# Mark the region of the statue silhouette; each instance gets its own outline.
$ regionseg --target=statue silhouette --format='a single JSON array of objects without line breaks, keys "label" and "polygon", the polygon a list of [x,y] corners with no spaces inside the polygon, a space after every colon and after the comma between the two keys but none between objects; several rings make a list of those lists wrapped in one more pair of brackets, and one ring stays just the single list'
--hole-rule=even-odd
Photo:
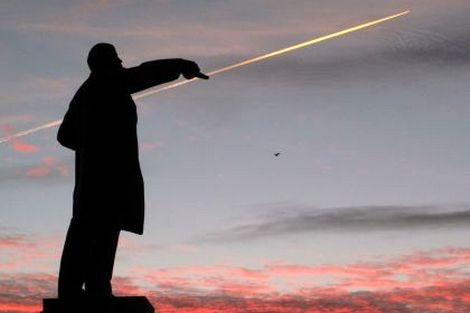
[{"label": "statue silhouette", "polygon": [[73,214],[67,234],[61,259],[58,283],[58,291],[59,299],[80,299],[85,296],[89,298],[102,299],[113,297],[111,282],[113,267],[120,230],[142,234],[144,221],[144,184],[139,163],[138,144],[136,128],[137,118],[136,108],[131,94],[159,84],[170,82],[178,78],[181,74],[188,79],[196,77],[207,79],[195,62],[182,59],[167,59],[150,61],[131,68],[124,68],[113,45],[106,43],[97,43],[90,51],[87,60],[91,73],[75,94],[71,102],[59,129],[57,139],[64,146],[75,151],[75,186],[73,196]]}]

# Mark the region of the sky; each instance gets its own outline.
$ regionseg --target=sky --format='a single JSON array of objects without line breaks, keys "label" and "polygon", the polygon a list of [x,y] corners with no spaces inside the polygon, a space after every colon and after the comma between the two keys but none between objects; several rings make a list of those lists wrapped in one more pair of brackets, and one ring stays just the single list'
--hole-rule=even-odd
[{"label": "sky", "polygon": [[[146,295],[159,312],[406,312],[470,312],[470,164],[468,138],[470,127],[470,4],[463,1],[414,0],[288,1],[265,0],[187,1],[1,1],[0,6],[0,68],[0,138],[62,118],[75,91],[89,74],[85,56],[96,42],[112,42],[127,68],[149,60],[179,57],[196,61],[205,72],[369,21],[408,10],[412,13],[386,23],[217,75],[208,81],[199,81],[137,100],[140,160],[145,182],[146,216],[144,236],[121,232],[113,280],[115,295]],[[56,127],[0,144],[0,313],[40,312],[41,298],[56,296],[58,262],[71,214],[74,154],[56,142]]]}]

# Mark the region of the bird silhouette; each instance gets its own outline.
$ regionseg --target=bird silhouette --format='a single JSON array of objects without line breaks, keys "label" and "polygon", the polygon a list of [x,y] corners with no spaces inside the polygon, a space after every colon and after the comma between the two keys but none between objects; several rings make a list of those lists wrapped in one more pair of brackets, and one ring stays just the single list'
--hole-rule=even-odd
[{"label": "bird silhouette", "polygon": [[274,153],[274,156],[278,157],[280,154],[280,152],[276,152],[278,153]]}]

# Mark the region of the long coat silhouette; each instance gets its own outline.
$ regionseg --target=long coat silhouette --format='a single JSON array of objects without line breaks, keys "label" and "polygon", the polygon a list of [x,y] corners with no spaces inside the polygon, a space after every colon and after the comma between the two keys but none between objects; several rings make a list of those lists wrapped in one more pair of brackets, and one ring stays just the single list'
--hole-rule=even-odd
[{"label": "long coat silhouette", "polygon": [[92,71],[89,77],[77,91],[70,104],[58,133],[58,140],[62,145],[75,151],[75,186],[73,198],[73,218],[99,225],[115,225],[120,229],[139,234],[143,234],[144,214],[144,184],[139,163],[137,132],[136,128],[137,120],[136,108],[131,94],[153,86],[174,80],[187,71],[200,72],[194,62],[181,59],[168,59],[147,62],[132,68],[120,68],[114,71]]}]

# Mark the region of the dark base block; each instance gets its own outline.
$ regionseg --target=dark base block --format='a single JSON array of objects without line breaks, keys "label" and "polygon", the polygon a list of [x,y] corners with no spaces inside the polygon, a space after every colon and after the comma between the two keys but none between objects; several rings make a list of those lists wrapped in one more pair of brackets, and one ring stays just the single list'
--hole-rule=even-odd
[{"label": "dark base block", "polygon": [[133,296],[131,297],[113,297],[112,299],[105,301],[95,301],[84,298],[83,300],[71,302],[65,302],[58,299],[43,299],[43,309],[42,313],[92,313],[96,312],[103,313],[154,313],[154,309],[153,307],[146,297],[140,296]]}]

